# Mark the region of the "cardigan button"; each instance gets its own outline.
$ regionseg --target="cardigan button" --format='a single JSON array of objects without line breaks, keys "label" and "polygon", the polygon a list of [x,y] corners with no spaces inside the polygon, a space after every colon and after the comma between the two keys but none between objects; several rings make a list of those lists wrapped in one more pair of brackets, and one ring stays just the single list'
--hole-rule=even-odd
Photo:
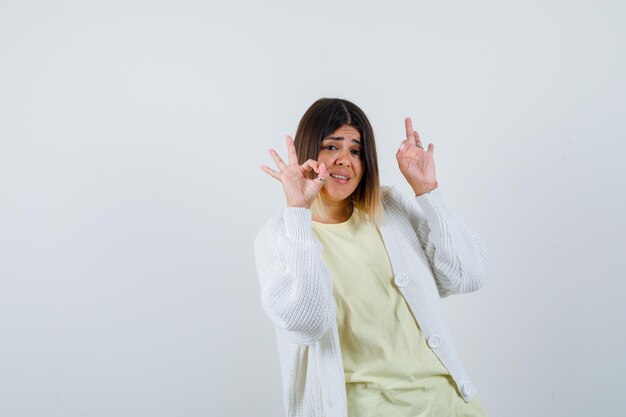
[{"label": "cardigan button", "polygon": [[471,395],[473,388],[472,389],[472,384],[469,382],[465,382],[462,386],[461,390],[463,395],[467,396]]},{"label": "cardigan button", "polygon": [[441,340],[439,336],[437,335],[432,335],[432,336],[428,338],[428,343],[429,347],[433,348],[437,348],[441,344]]},{"label": "cardigan button", "polygon": [[395,283],[398,287],[405,287],[408,283],[408,279],[406,275],[407,274],[401,273],[397,275],[396,275],[394,279]]}]

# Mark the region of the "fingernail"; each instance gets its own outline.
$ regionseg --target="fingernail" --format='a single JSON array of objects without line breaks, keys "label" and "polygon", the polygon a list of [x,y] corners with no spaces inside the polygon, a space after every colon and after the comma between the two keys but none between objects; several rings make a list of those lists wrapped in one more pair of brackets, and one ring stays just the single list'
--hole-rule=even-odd
[{"label": "fingernail", "polygon": [[404,150],[405,146],[405,145],[403,142],[400,147],[400,150]]}]

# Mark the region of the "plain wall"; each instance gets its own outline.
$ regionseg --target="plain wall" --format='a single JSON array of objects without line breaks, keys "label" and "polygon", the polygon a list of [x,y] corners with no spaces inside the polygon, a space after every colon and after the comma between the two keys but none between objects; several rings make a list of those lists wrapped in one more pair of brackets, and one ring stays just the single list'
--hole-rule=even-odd
[{"label": "plain wall", "polygon": [[0,1],[0,417],[104,416],[278,416],[283,415],[279,364],[273,328],[261,308],[252,239],[267,219],[286,205],[281,185],[258,168],[263,164],[274,165],[266,150],[273,146],[285,157],[284,134],[294,135],[300,116],[319,97],[341,97],[357,103],[371,119],[376,135],[383,183],[412,192],[396,166],[395,153],[404,136],[403,117],[411,116],[425,143],[434,143],[438,183],[451,208],[486,241],[491,260],[488,281],[481,291],[442,300],[457,349],[490,417],[624,415],[621,383],[626,370],[624,324],[626,209],[624,163],[626,73],[624,3],[615,1],[440,2],[148,1]]}]

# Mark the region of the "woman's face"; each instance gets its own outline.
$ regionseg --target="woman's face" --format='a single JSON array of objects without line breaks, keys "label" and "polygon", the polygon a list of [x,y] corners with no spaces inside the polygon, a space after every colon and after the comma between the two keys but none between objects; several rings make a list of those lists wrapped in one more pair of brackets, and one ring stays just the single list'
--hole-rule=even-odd
[{"label": "woman's face", "polygon": [[323,139],[317,161],[325,164],[329,175],[323,187],[322,191],[326,200],[337,202],[342,201],[349,197],[356,189],[363,175],[363,162],[362,157],[363,147],[360,133],[352,126],[344,125]]}]

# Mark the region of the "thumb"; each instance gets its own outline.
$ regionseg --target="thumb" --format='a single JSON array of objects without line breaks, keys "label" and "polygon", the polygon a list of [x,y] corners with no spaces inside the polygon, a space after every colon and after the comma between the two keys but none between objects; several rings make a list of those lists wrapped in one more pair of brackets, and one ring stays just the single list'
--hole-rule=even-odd
[{"label": "thumb", "polygon": [[317,171],[319,178],[322,179],[317,181],[320,183],[320,187],[323,186],[323,185],[326,180],[328,176],[328,174],[324,163],[322,163],[318,166],[318,170]]}]

